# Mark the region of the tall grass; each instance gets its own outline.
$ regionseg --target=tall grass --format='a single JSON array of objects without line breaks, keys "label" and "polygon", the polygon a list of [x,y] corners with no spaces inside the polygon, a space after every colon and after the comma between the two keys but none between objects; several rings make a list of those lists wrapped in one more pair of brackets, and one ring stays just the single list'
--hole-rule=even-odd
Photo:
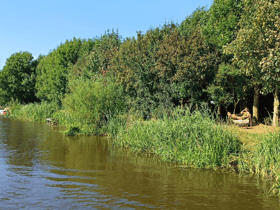
[{"label": "tall grass", "polygon": [[32,103],[25,105],[23,105],[16,101],[12,101],[9,106],[10,110],[9,115],[10,113],[10,117],[24,119],[32,121],[42,121],[40,122],[46,121],[46,118],[53,117],[54,113],[59,110],[59,107],[54,103],[45,102],[39,103]]},{"label": "tall grass", "polygon": [[216,124],[214,120],[207,111],[190,113],[189,109],[184,110],[176,109],[173,113],[164,115],[162,118],[154,121],[146,121],[140,120],[134,121],[125,128],[120,130],[115,140],[116,143],[123,146],[128,147],[137,152],[150,152],[160,155],[165,160],[176,161],[181,163],[198,167],[209,168],[214,168],[221,167],[226,168],[230,167],[230,163],[239,152],[239,142],[235,136],[221,126]]},{"label": "tall grass", "polygon": [[245,147],[243,149],[239,159],[239,164],[238,164],[240,172],[247,172],[254,173],[263,177],[270,178],[274,180],[272,189],[275,194],[280,195],[280,133],[278,132],[276,133],[270,133],[269,135],[265,135],[260,143],[259,143],[253,148],[249,149]]}]

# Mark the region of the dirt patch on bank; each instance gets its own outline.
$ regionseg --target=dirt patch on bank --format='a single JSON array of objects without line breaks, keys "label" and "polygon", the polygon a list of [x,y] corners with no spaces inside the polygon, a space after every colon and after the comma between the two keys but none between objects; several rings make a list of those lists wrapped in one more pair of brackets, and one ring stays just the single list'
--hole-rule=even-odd
[{"label": "dirt patch on bank", "polygon": [[243,132],[259,134],[268,134],[270,132],[275,132],[280,131],[280,127],[278,127],[268,126],[263,124],[259,124],[259,125],[254,126],[246,128],[247,127],[238,127],[236,128]]},{"label": "dirt patch on bank", "polygon": [[241,143],[250,147],[254,147],[256,144],[260,143],[265,136],[272,132],[280,132],[280,127],[278,127],[268,126],[263,124],[259,124],[259,125],[246,128],[247,127],[240,127],[236,125],[230,125],[228,126],[228,130],[232,132],[233,134],[237,136]]}]

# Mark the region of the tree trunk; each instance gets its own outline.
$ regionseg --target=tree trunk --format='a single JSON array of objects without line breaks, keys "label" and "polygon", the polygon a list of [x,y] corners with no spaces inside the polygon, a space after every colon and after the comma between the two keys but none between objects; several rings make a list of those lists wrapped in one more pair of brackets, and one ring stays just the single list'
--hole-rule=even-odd
[{"label": "tree trunk", "polygon": [[279,96],[279,89],[277,85],[275,90],[274,97],[274,105],[273,120],[272,125],[274,126],[278,126],[278,122],[279,116],[278,117],[279,109],[279,99],[278,94]]},{"label": "tree trunk", "polygon": [[253,108],[253,120],[255,120],[255,123],[258,123],[259,119],[259,86],[255,86],[254,89],[254,93]]},{"label": "tree trunk", "polygon": [[221,115],[221,105],[218,105],[217,113],[220,118]]}]

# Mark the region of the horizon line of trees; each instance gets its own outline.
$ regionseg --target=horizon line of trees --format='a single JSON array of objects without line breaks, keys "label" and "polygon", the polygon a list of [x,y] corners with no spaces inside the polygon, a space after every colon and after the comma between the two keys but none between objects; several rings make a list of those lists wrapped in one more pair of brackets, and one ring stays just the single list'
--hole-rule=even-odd
[{"label": "horizon line of trees", "polygon": [[[273,125],[278,126],[280,54],[280,1],[266,0],[214,0],[211,8],[200,7],[187,17],[181,24],[169,23],[159,27],[152,28],[145,33],[137,31],[137,37],[123,39],[117,32],[108,30],[103,36],[90,39],[77,39],[67,40],[45,56],[40,55],[35,61],[29,52],[21,52],[11,55],[0,73],[0,104],[6,104],[15,99],[22,103],[30,103],[42,101],[55,102],[59,105],[70,104],[66,99],[70,100],[72,94],[76,94],[80,83],[88,84],[89,81],[95,82],[95,78],[103,77],[102,81],[105,86],[110,82],[120,87],[127,107],[141,113],[146,118],[151,117],[156,110],[177,106],[185,106],[194,107],[202,103],[214,101],[219,115],[222,109],[235,111],[238,105],[247,106],[252,105],[253,117],[256,122],[260,121],[259,112],[259,100],[262,95],[273,94]],[[85,94],[84,102],[91,99]]]}]

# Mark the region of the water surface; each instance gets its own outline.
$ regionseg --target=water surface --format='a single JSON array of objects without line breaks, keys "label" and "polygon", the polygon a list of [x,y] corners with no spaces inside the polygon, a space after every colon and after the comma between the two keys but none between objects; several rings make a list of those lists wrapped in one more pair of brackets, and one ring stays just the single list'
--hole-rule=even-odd
[{"label": "water surface", "polygon": [[163,162],[158,158],[154,156],[138,155],[121,148],[115,147],[110,140],[104,137],[85,136],[73,137],[66,137],[61,134],[58,127],[51,127],[47,124],[28,122],[0,117],[0,209],[128,209],[232,209],[265,209],[269,210],[280,209],[279,200],[275,196],[266,196],[271,186],[269,181],[249,175],[240,176],[234,173],[217,172],[208,170],[187,168],[183,169],[174,164]]}]

